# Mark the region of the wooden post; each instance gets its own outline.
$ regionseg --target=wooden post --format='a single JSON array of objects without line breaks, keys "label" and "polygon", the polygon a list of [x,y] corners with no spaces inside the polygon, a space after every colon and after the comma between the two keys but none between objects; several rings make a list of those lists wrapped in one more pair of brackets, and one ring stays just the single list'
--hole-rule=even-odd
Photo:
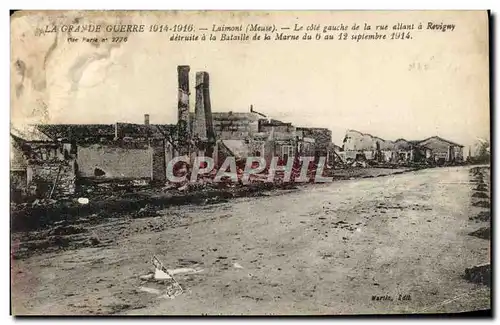
[{"label": "wooden post", "polygon": [[52,196],[59,180],[60,175],[62,167],[62,163],[60,166],[59,164],[58,172],[53,184],[51,191],[49,194],[48,198],[51,199]]}]

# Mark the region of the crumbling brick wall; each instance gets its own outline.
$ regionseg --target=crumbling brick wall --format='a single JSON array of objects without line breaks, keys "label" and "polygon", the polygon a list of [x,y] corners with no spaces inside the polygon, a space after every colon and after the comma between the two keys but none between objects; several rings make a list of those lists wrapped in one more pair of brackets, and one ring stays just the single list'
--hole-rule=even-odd
[{"label": "crumbling brick wall", "polygon": [[317,150],[322,150],[326,152],[327,148],[329,147],[332,142],[332,134],[331,130],[324,128],[309,128],[301,127],[303,128],[298,128],[299,131],[302,131],[304,136],[306,137],[315,139],[315,146]]},{"label": "crumbling brick wall", "polygon": [[251,113],[242,113],[234,112],[222,113],[218,112],[216,113],[212,113],[213,119],[213,127],[218,139],[229,140],[245,139],[258,132],[258,122],[259,118],[258,115]]},{"label": "crumbling brick wall", "polygon": [[29,194],[39,197],[46,197],[50,194],[55,183],[56,185],[53,192],[52,197],[71,195],[75,193],[76,184],[75,183],[76,177],[75,172],[74,161],[57,161],[55,162],[39,162],[30,164],[27,169],[27,174],[28,190]]},{"label": "crumbling brick wall", "polygon": [[259,140],[250,140],[248,146],[249,144],[249,151],[252,156],[262,156],[262,158],[265,154],[265,141]]},{"label": "crumbling brick wall", "polygon": [[27,180],[26,169],[24,170],[10,170],[10,188],[11,200],[14,202],[20,202],[25,195],[27,190]]},{"label": "crumbling brick wall", "polygon": [[[97,177],[109,179],[140,179],[152,177],[152,149],[146,144],[130,146],[123,146],[116,144],[95,144],[87,146],[79,146],[77,155],[78,171],[79,177],[86,178],[92,178]],[[98,174],[95,173],[98,169]]]}]

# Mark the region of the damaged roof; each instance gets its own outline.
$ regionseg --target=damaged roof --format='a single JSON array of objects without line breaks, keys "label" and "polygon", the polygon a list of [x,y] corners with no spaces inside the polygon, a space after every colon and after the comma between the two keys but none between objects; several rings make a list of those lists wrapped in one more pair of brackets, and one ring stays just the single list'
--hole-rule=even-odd
[{"label": "damaged roof", "polygon": [[440,141],[445,142],[454,146],[463,147],[465,147],[464,146],[457,143],[453,142],[449,140],[447,140],[438,136],[435,136],[422,140],[418,142],[420,144],[426,142],[430,140],[436,140]]},{"label": "damaged roof", "polygon": [[67,141],[75,140],[80,140],[90,138],[110,137],[113,138],[115,134],[115,126],[112,124],[39,124],[35,126],[42,132],[53,140],[69,140]]},{"label": "damaged roof", "polygon": [[28,125],[21,128],[17,128],[11,125],[11,128],[10,133],[12,137],[26,141],[52,141],[52,138],[48,136],[43,132],[42,133],[36,125]]},{"label": "damaged roof", "polygon": [[126,123],[118,123],[114,124],[42,124],[36,125],[36,128],[50,140],[57,141],[97,142],[101,139],[114,139],[116,135],[120,138],[128,137],[133,138],[145,138],[149,137],[158,138],[163,138],[171,135],[175,130],[176,125],[164,124],[153,124],[149,125]]}]

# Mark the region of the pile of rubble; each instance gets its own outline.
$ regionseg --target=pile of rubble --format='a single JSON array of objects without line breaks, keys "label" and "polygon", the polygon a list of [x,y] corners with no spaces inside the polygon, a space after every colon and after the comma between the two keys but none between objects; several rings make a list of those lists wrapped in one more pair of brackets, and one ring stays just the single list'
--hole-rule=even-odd
[{"label": "pile of rubble", "polygon": [[482,227],[477,230],[470,233],[469,234],[470,236],[474,236],[479,238],[484,239],[490,240],[491,238],[491,228],[489,227]]},{"label": "pile of rubble", "polygon": [[[471,197],[472,202],[472,206],[485,208],[489,211],[481,211],[475,216],[469,217],[469,220],[474,220],[477,222],[489,222],[491,218],[489,191],[489,180],[485,178],[487,172],[489,176],[489,171],[484,169],[484,167],[475,167],[470,169],[471,183],[474,184],[473,193]],[[491,265],[488,263],[484,264],[478,265],[465,269],[465,278],[473,283],[482,284],[489,286],[491,285]],[[469,233],[470,236],[474,236],[482,239],[489,240],[491,239],[491,226],[486,226]]]},{"label": "pile of rubble", "polygon": [[[470,182],[474,185],[473,192],[471,196],[472,206],[477,207],[489,209],[491,205],[490,201],[489,190],[489,183],[485,182],[489,179],[485,179],[485,173],[488,172],[481,167],[475,167],[470,169],[470,174],[471,180]],[[483,221],[490,221],[490,211],[480,211],[477,216],[473,216],[469,217],[470,220]]]},{"label": "pile of rubble", "polygon": [[62,249],[68,249],[100,245],[101,241],[95,235],[89,234],[87,229],[83,226],[69,225],[65,222],[59,222],[54,226],[41,231],[35,231],[26,233],[23,237],[16,240],[16,235],[14,238],[14,243],[12,249],[12,257],[15,259],[19,259],[26,258],[32,255],[40,252],[55,251]]},{"label": "pile of rubble", "polygon": [[475,266],[468,268],[465,269],[465,278],[469,281],[474,282],[472,283],[483,284],[489,286],[491,285],[491,266],[488,262],[487,264],[484,264]]}]

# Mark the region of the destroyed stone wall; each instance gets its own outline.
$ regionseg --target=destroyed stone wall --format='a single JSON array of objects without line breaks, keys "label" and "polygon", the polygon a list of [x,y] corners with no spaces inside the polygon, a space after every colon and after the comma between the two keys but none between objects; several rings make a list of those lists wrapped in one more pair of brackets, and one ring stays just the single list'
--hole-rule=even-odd
[{"label": "destroyed stone wall", "polygon": [[376,149],[376,144],[375,144],[371,135],[362,133],[354,130],[348,130],[344,139],[344,151],[370,151]]},{"label": "destroyed stone wall", "polygon": [[263,132],[268,133],[272,132],[287,133],[293,133],[297,130],[296,129],[291,123],[287,123],[280,121],[276,120],[272,120],[260,119],[258,125],[259,123],[259,132]]},{"label": "destroyed stone wall", "polygon": [[[116,145],[108,145],[94,144],[87,146],[79,146],[77,156],[78,169],[79,177],[88,178],[92,178],[97,177],[109,179],[133,179],[152,178],[153,151],[150,147],[146,145],[133,148]],[[99,176],[94,173],[97,168],[105,173]]]},{"label": "destroyed stone wall", "polygon": [[27,165],[26,158],[19,144],[14,141],[11,136],[10,157],[10,167],[11,171],[26,170]]},{"label": "destroyed stone wall", "polygon": [[395,152],[392,150],[382,150],[383,160],[386,162],[390,162],[394,160],[395,158]]},{"label": "destroyed stone wall", "polygon": [[27,173],[28,193],[37,197],[48,197],[54,187],[52,197],[71,195],[75,193],[76,186],[75,183],[76,178],[74,161],[63,161],[59,162],[39,162],[30,164],[27,169]]},{"label": "destroyed stone wall", "polygon": [[297,128],[298,131],[302,131],[304,137],[307,137],[311,138],[315,140],[315,144],[316,150],[319,150],[326,151],[332,142],[332,134],[331,130],[324,128],[310,128],[300,127],[302,128]]},{"label": "destroyed stone wall", "polygon": [[297,141],[291,140],[277,140],[275,141],[274,142],[274,152],[273,156],[276,156],[286,160],[288,157],[292,157],[295,156],[297,147],[296,142]]},{"label": "destroyed stone wall", "polygon": [[167,165],[165,150],[165,140],[151,140],[152,156],[153,154],[152,161],[152,180],[159,182],[166,182],[166,163]]},{"label": "destroyed stone wall", "polygon": [[395,141],[387,140],[382,139],[382,138],[359,132],[355,130],[348,130],[343,141],[343,146],[345,159],[349,159],[354,160],[360,153],[364,154],[365,158],[369,160],[375,159],[377,155],[377,145],[380,150],[382,157],[381,161],[390,162],[396,159],[398,152],[408,153],[409,155],[412,146],[409,142],[403,139],[399,139]]},{"label": "destroyed stone wall", "polygon": [[258,128],[258,121],[259,119],[257,115],[253,113],[232,113],[234,112],[223,113],[217,112],[219,113],[212,113],[214,130],[218,139],[227,140],[231,140],[244,139],[252,136],[259,131]]},{"label": "destroyed stone wall", "polygon": [[264,153],[264,157],[266,161],[268,167],[272,159],[275,155],[275,151],[276,141],[272,140],[267,140],[269,141],[265,141],[264,146],[265,151]]},{"label": "destroyed stone wall", "polygon": [[303,156],[314,156],[315,154],[315,143],[313,142],[308,142],[302,141],[300,142],[299,143],[299,154]]},{"label": "destroyed stone wall", "polygon": [[27,174],[26,170],[10,170],[10,188],[11,200],[14,202],[20,202],[26,194],[27,190]]},{"label": "destroyed stone wall", "polygon": [[249,142],[249,149],[250,155],[255,156],[263,157],[265,153],[265,141],[253,140]]}]

